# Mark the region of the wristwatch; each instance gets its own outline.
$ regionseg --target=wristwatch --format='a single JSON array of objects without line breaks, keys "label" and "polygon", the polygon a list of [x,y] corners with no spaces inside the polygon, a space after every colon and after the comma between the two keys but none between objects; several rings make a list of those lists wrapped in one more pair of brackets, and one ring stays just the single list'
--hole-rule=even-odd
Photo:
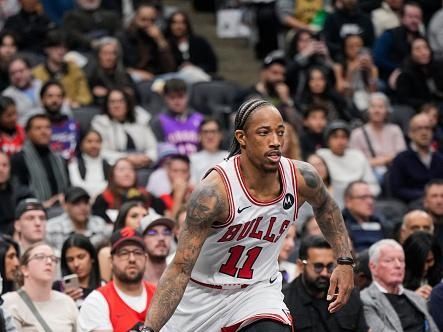
[{"label": "wristwatch", "polygon": [[138,332],[155,332],[154,329],[153,329],[150,327],[144,326],[140,326],[138,330]]},{"label": "wristwatch", "polygon": [[352,257],[342,256],[343,257],[338,257],[336,261],[338,265],[349,265],[353,267],[355,267],[355,263],[353,258]]}]

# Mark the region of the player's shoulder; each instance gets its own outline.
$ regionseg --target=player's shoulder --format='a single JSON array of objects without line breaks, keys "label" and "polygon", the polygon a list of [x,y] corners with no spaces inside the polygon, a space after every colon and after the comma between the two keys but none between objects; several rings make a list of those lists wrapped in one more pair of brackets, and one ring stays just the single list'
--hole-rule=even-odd
[{"label": "player's shoulder", "polygon": [[208,195],[213,196],[211,195],[216,194],[222,199],[226,199],[227,197],[226,185],[222,175],[216,168],[212,168],[212,169],[208,171],[203,179],[199,183],[195,188],[193,194],[198,195]]},{"label": "player's shoulder", "polygon": [[229,211],[229,198],[227,195],[227,190],[224,182],[220,174],[216,171],[211,171],[206,176],[195,188],[188,203],[188,213],[187,218],[188,220],[193,219],[196,224],[197,221],[208,224],[208,225],[221,220],[225,220],[227,217],[227,211]]},{"label": "player's shoulder", "polygon": [[304,161],[293,159],[288,159],[295,167],[296,172],[300,173],[311,172],[315,172],[315,171],[314,167],[310,164]]},{"label": "player's shoulder", "polygon": [[322,183],[321,179],[318,173],[314,167],[310,164],[306,162],[298,160],[291,159],[295,166],[295,170],[297,179],[299,193],[301,194],[305,193],[306,189],[310,194],[312,190],[318,189]]}]

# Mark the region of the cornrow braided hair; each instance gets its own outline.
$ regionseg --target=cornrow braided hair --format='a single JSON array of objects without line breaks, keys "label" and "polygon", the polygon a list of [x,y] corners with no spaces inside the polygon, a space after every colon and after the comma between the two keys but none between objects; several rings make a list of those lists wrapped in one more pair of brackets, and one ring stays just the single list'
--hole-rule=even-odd
[{"label": "cornrow braided hair", "polygon": [[[262,99],[249,99],[242,104],[239,108],[236,114],[235,121],[235,126],[234,130],[244,130],[247,121],[250,115],[256,110],[262,107],[267,106],[273,106],[272,103]],[[236,155],[240,154],[241,148],[239,143],[234,135],[231,145],[230,149],[229,154],[226,159],[227,160],[232,157]]]}]

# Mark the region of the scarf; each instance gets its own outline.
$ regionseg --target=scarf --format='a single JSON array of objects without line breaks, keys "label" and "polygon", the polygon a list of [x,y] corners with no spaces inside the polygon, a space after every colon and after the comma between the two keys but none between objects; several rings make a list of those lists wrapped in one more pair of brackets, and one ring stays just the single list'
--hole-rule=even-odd
[{"label": "scarf", "polygon": [[[53,196],[52,193],[46,171],[40,156],[32,143],[28,139],[23,146],[24,158],[26,165],[30,175],[30,186],[33,190],[37,198],[42,201],[46,201]],[[54,174],[54,178],[56,179],[58,192],[64,192],[68,185],[68,179],[62,159],[58,156],[51,152],[49,152],[49,158],[51,167]]]}]

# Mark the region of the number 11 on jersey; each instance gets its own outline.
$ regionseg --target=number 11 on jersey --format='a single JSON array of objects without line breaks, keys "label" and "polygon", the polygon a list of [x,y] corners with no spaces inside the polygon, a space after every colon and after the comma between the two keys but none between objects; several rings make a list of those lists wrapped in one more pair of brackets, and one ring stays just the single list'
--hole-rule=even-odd
[{"label": "number 11 on jersey", "polygon": [[221,265],[219,272],[226,274],[230,276],[245,279],[252,279],[254,269],[252,268],[260,253],[262,249],[262,247],[257,246],[250,249],[246,252],[246,259],[242,267],[237,267],[238,262],[239,262],[243,255],[245,248],[244,246],[234,246],[229,249],[230,256],[228,258],[227,262]]}]

